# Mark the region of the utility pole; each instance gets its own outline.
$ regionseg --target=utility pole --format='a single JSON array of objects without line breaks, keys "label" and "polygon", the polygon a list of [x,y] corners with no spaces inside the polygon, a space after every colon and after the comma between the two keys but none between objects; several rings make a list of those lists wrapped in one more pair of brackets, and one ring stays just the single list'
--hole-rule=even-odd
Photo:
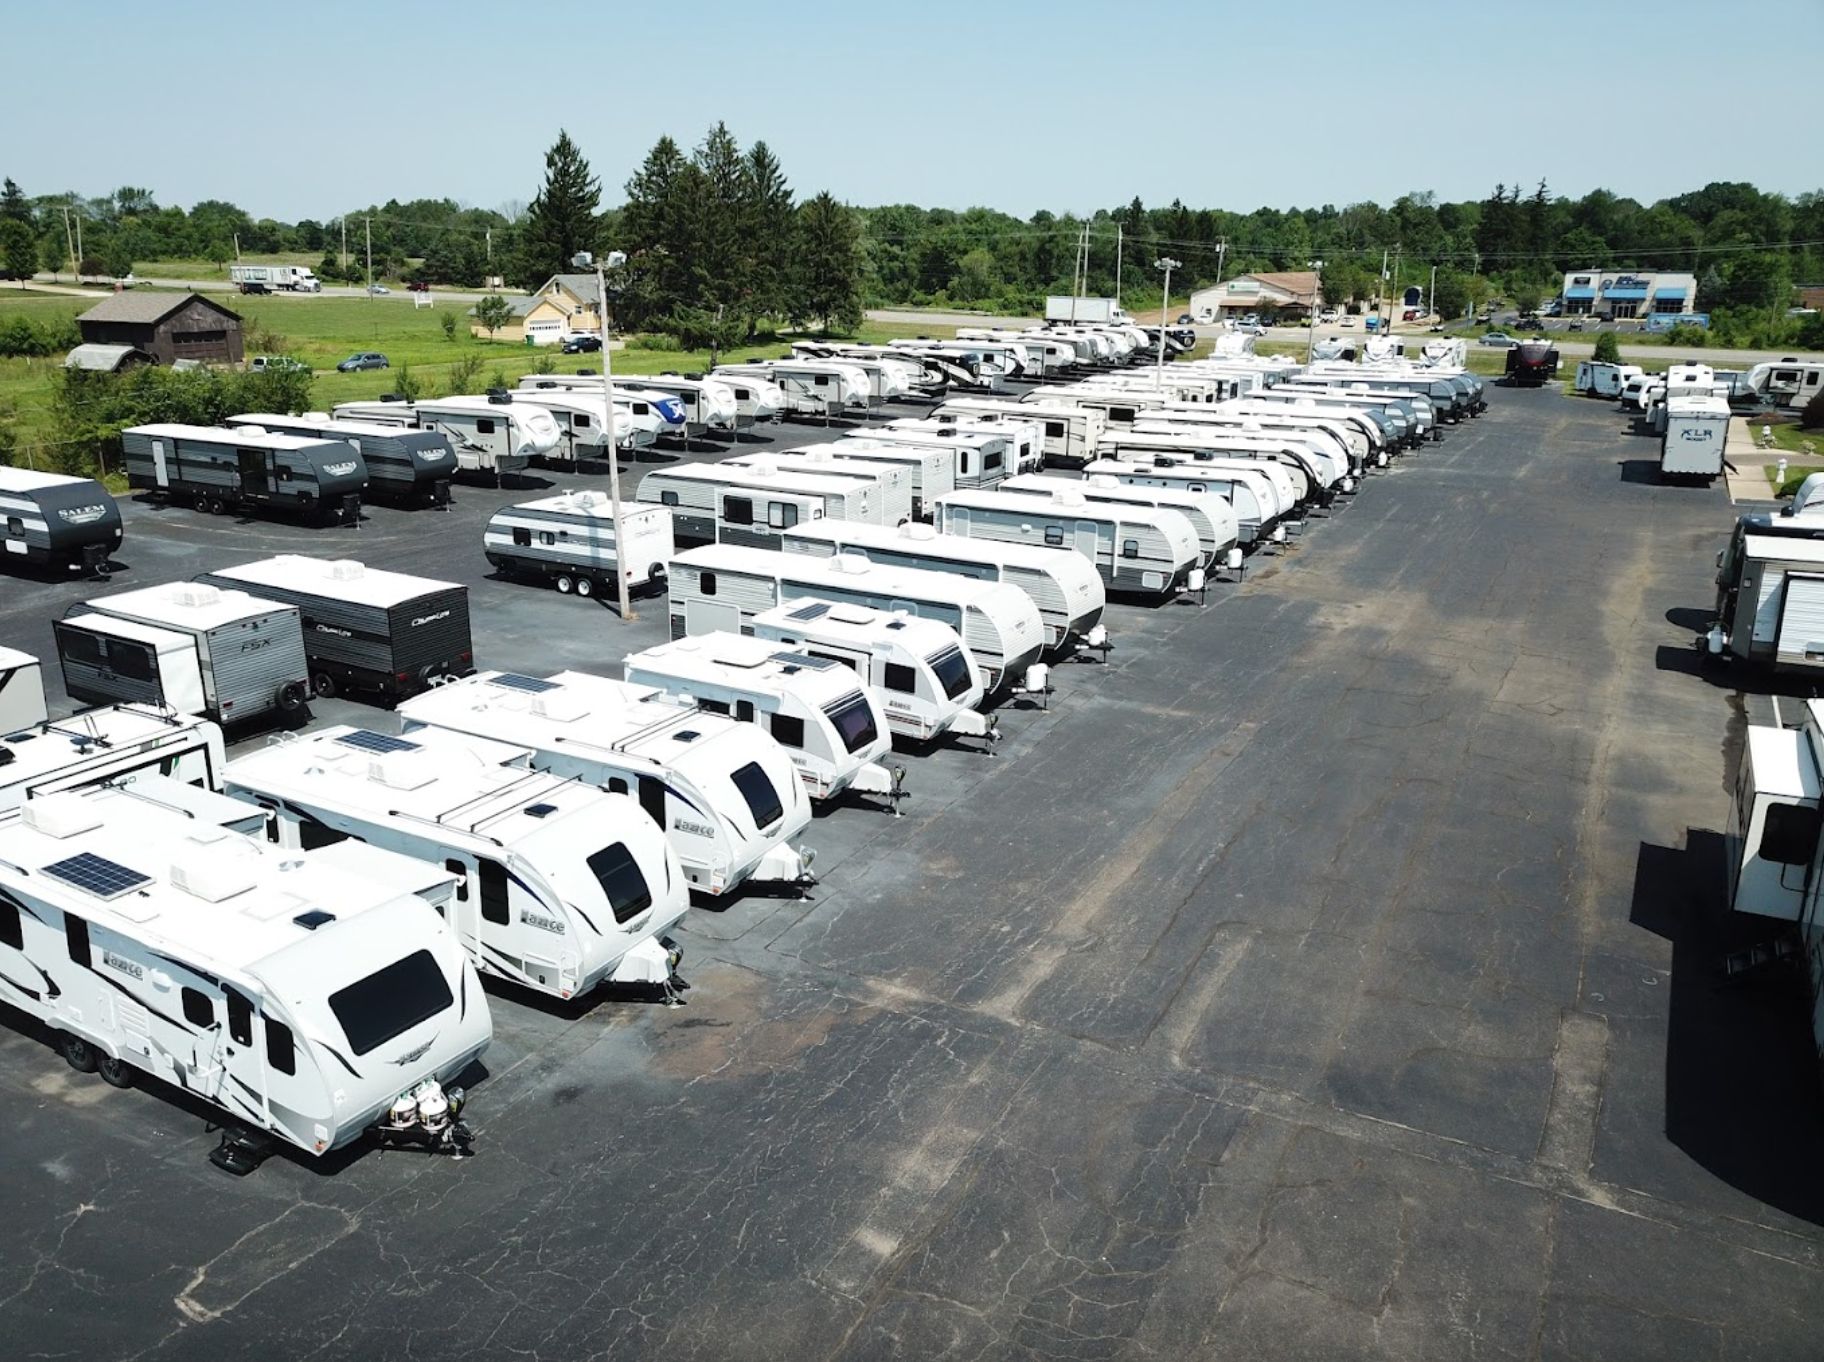
[{"label": "utility pole", "polygon": [[82,215],[79,208],[74,215],[76,240],[76,256],[79,270],[81,261],[85,258],[84,247],[82,237]]},{"label": "utility pole", "polygon": [[486,251],[486,255],[488,267],[488,273],[492,275],[492,237],[491,226],[485,230]]},{"label": "utility pole", "polygon": [[1124,243],[1123,238],[1123,225],[1117,224],[1117,260],[1116,283],[1116,297],[1118,301],[1121,293],[1122,268]]},{"label": "utility pole", "polygon": [[1163,392],[1163,372],[1166,352],[1164,318],[1169,311],[1170,281],[1171,271],[1182,263],[1169,257],[1162,257],[1155,262],[1155,267],[1164,270],[1164,288],[1162,300],[1162,317],[1157,348],[1158,354],[1156,376],[1156,387]]},{"label": "utility pole", "polygon": [[80,283],[80,276],[78,270],[78,259],[70,222],[69,208],[65,205],[62,210],[66,228],[66,243],[72,266],[73,277]]},{"label": "utility pole", "polygon": [[340,220],[341,236],[341,248],[339,258],[339,264],[342,272],[346,273],[347,262],[346,215]]},{"label": "utility pole", "polygon": [[242,259],[241,249],[239,245],[238,235],[238,231],[233,234],[233,242],[236,262],[240,263]]},{"label": "utility pole", "polygon": [[[615,411],[608,320],[608,298],[605,282],[606,261],[596,260],[596,273],[598,288],[597,307],[601,338],[603,392],[607,427],[611,506],[616,548],[615,559],[619,612],[624,623],[638,618],[630,607],[627,564],[624,556],[626,540],[623,530],[622,505],[619,481],[617,420]],[[572,261],[573,265],[587,266],[588,255],[580,252]]]},{"label": "utility pole", "polygon": [[367,291],[370,299],[374,296],[372,290],[373,282],[371,244],[371,216],[364,219],[366,232],[366,267]]},{"label": "utility pole", "polygon": [[1437,268],[1434,263],[1430,269],[1430,282],[1427,297],[1426,315],[1436,315],[1435,298],[1435,285]]},{"label": "utility pole", "polygon": [[1377,290],[1377,305],[1376,309],[1377,333],[1384,333],[1383,309],[1388,283],[1388,276],[1387,271],[1389,251],[1384,246],[1383,251],[1383,260]]},{"label": "utility pole", "polygon": [[1318,305],[1321,298],[1321,272],[1325,264],[1322,259],[1308,261],[1308,267],[1314,271],[1314,281],[1306,361],[1307,367],[1313,362],[1315,335]]},{"label": "utility pole", "polygon": [[[1399,288],[1398,281],[1402,247],[1396,242],[1394,272],[1390,287]],[[1393,308],[1390,300],[1388,312],[1388,321],[1385,329],[1390,332],[1393,324],[1392,319]]]}]

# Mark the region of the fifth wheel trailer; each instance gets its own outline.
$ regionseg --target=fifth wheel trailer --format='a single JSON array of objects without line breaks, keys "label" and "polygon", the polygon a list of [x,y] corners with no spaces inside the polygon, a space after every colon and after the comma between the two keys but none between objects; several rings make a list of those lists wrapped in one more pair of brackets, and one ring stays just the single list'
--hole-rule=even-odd
[{"label": "fifth wheel trailer", "polygon": [[115,499],[95,480],[0,465],[0,562],[10,568],[21,563],[29,568],[79,571],[106,578],[111,555],[120,548],[123,534],[121,515]]},{"label": "fifth wheel trailer", "polygon": [[[231,808],[236,802],[191,790],[186,808],[168,808],[128,787],[46,795],[0,817],[0,996],[48,1029],[71,1067],[123,1088],[142,1075],[167,1082],[222,1114],[224,1123],[273,1137],[315,1157],[352,1143],[378,1128],[404,1134],[422,1111],[426,1133],[448,1129],[449,1103],[440,1090],[485,1050],[493,1034],[487,999],[442,916],[451,884],[447,874],[392,857],[303,854],[237,834],[193,807],[200,800]],[[211,1159],[233,1173],[251,1170],[230,1156],[228,1139]]]},{"label": "fifth wheel trailer", "polygon": [[1034,545],[1060,551],[1077,551],[1098,569],[1109,592],[1126,592],[1156,599],[1167,599],[1180,591],[1204,560],[1197,529],[1181,512],[1143,505],[1117,505],[1089,500],[1083,490],[1061,482],[1056,490],[956,492],[937,501],[937,525],[943,533]]},{"label": "fifth wheel trailer", "polygon": [[474,669],[467,588],[457,584],[372,568],[359,562],[284,554],[199,575],[198,582],[298,608],[314,694],[325,699],[342,690],[371,693],[387,704]]},{"label": "fifth wheel trailer", "polygon": [[309,699],[309,673],[298,609],[233,590],[224,591],[206,584],[178,583],[123,592],[85,601],[54,623],[66,690],[73,699],[99,704],[122,702],[162,705],[227,724],[244,724],[274,713],[298,715]]}]

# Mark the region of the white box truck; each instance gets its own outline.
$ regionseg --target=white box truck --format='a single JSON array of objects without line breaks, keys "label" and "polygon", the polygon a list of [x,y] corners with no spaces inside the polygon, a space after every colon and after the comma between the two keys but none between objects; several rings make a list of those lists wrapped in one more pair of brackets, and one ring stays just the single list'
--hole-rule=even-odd
[{"label": "white box truck", "polygon": [[1063,295],[1053,295],[1046,298],[1046,321],[1091,325],[1128,324],[1132,320],[1117,299],[1105,297],[1091,297]]},{"label": "white box truck", "polygon": [[229,266],[230,281],[239,287],[242,293],[269,291],[321,292],[321,284],[310,267],[290,265],[247,265],[238,264]]},{"label": "white box truck", "polygon": [[1668,397],[1664,405],[1664,427],[1661,450],[1661,477],[1712,480],[1722,474],[1731,409],[1725,400],[1712,396],[1681,396]]}]

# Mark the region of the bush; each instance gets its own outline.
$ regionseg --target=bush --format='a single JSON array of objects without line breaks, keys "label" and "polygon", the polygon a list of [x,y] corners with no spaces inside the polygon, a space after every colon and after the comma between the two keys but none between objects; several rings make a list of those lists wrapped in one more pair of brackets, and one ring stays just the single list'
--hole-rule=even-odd
[{"label": "bush", "polygon": [[52,459],[58,471],[80,476],[118,462],[119,432],[123,427],[154,422],[218,425],[229,415],[249,411],[300,412],[309,408],[313,376],[306,368],[247,373],[213,370],[175,371],[156,366],[143,366],[119,374],[80,370],[60,370],[54,380],[51,408],[53,433]]},{"label": "bush", "polygon": [[1802,410],[1800,420],[1801,428],[1808,430],[1817,430],[1824,429],[1824,389],[1822,389],[1808,401]]},{"label": "bush", "polygon": [[483,364],[482,355],[470,352],[449,366],[449,395],[461,395],[471,392]]},{"label": "bush", "polygon": [[412,374],[409,363],[403,363],[394,374],[392,390],[406,401],[415,401],[424,397],[424,386],[420,380]]},{"label": "bush", "polygon": [[1675,324],[1665,332],[1666,343],[1671,346],[1682,347],[1703,347],[1712,343],[1709,333],[1703,326],[1688,324]]},{"label": "bush", "polygon": [[1605,331],[1599,333],[1595,341],[1592,359],[1597,362],[1620,363],[1619,343],[1615,332]]},{"label": "bush", "polygon": [[685,348],[678,336],[657,332],[637,334],[626,339],[626,346],[631,349],[671,353],[682,352]]},{"label": "bush", "polygon": [[439,314],[439,324],[447,341],[455,342],[458,319],[457,313],[446,309]]},{"label": "bush", "polygon": [[65,353],[80,343],[80,334],[73,318],[53,319],[36,323],[25,315],[13,314],[0,323],[0,357],[43,357]]}]

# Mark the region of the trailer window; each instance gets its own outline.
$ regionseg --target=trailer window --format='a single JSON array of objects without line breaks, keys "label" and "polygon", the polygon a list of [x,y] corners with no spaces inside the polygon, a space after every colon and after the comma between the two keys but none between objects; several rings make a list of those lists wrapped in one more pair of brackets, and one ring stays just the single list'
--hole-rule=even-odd
[{"label": "trailer window", "polygon": [[770,780],[757,762],[751,762],[733,772],[732,780],[748,806],[757,828],[764,829],[780,819],[784,811],[780,796]]},{"label": "trailer window", "polygon": [[748,525],[753,524],[753,514],[752,499],[744,497],[727,497],[724,502],[724,518],[729,524]]},{"label": "trailer window", "polygon": [[0,899],[0,943],[15,949],[23,949],[22,919],[17,905],[8,899]]},{"label": "trailer window", "polygon": [[878,739],[878,730],[865,695],[858,692],[848,698],[825,709],[826,716],[832,721],[849,752],[853,753]]},{"label": "trailer window", "polygon": [[507,873],[499,862],[486,858],[477,858],[477,873],[480,885],[481,916],[486,921],[500,926],[511,922]]},{"label": "trailer window", "polygon": [[180,993],[182,1011],[186,1021],[199,1028],[206,1029],[212,1027],[215,1023],[214,1004],[208,996],[197,990],[186,986],[181,988]]},{"label": "trailer window", "polygon": [[494,420],[486,418],[477,419],[476,428],[478,434],[489,435],[495,433],[496,427]]},{"label": "trailer window", "polygon": [[775,740],[782,745],[802,750],[804,746],[804,725],[801,719],[775,712],[770,717],[770,730]]},{"label": "trailer window", "polygon": [[601,886],[610,904],[616,922],[624,924],[646,910],[652,904],[652,896],[644,876],[624,844],[615,843],[588,857],[587,864]]},{"label": "trailer window", "polygon": [[887,663],[884,668],[884,685],[886,689],[903,694],[916,694],[916,673],[914,668],[903,664]]},{"label": "trailer window", "polygon": [[296,1073],[295,1044],[292,1030],[284,1024],[262,1014],[264,1027],[267,1064],[276,1072],[291,1075]]},{"label": "trailer window", "polygon": [[679,505],[679,494],[674,490],[665,490],[660,492],[660,505],[675,507]]},{"label": "trailer window", "polygon": [[551,531],[540,531],[539,538],[541,543],[548,546],[553,545],[558,541],[555,533]]},{"label": "trailer window", "polygon": [[1044,542],[1049,546],[1062,546],[1064,542],[1063,530],[1061,526],[1047,526],[1044,530]]},{"label": "trailer window", "polygon": [[225,990],[228,1018],[228,1029],[231,1040],[240,1045],[252,1045],[252,1006],[250,1001],[236,990],[229,988]]},{"label": "trailer window", "polygon": [[969,452],[967,450],[959,451],[959,472],[967,476],[971,471],[971,461]]},{"label": "trailer window", "polygon": [[83,967],[89,967],[92,961],[88,921],[72,914],[65,914],[65,928],[68,951],[71,961]]},{"label": "trailer window", "polygon": [[778,529],[790,528],[800,522],[797,505],[777,502],[768,502],[768,523],[770,527]]},{"label": "trailer window", "polygon": [[1044,431],[1047,439],[1063,439],[1066,433],[1064,423],[1060,421],[1046,421]]},{"label": "trailer window", "polygon": [[574,429],[587,429],[590,425],[590,417],[584,413],[575,413],[572,419]]},{"label": "trailer window", "polygon": [[1125,539],[1122,546],[1122,557],[1133,559],[1139,557],[1139,543],[1137,539]]},{"label": "trailer window", "polygon": [[1817,850],[1824,813],[1816,808],[1777,803],[1768,805],[1758,854],[1764,860],[1787,865],[1809,865]]},{"label": "trailer window", "polygon": [[422,949],[330,995],[328,1003],[357,1057],[365,1054],[453,1005],[447,981],[429,951]]},{"label": "trailer window", "polygon": [[699,576],[699,589],[701,594],[705,596],[713,596],[717,594],[717,584],[716,573],[709,571],[702,571]]},{"label": "trailer window", "polygon": [[123,643],[109,648],[109,665],[116,674],[127,679],[146,681],[153,679],[152,651],[146,646]]},{"label": "trailer window", "polygon": [[517,546],[530,546],[532,542],[532,532],[529,527],[514,527],[512,531],[512,541]]},{"label": "trailer window", "polygon": [[983,467],[985,471],[991,471],[1002,468],[1004,464],[1004,456],[1001,451],[984,453]]},{"label": "trailer window", "polygon": [[946,696],[953,699],[969,689],[971,679],[967,661],[960,648],[950,647],[932,656],[928,660],[944,689]]},{"label": "trailer window", "polygon": [[7,520],[7,531],[10,536],[17,537],[22,537],[24,533],[24,526],[21,518],[9,516]]},{"label": "trailer window", "polygon": [[755,721],[755,707],[752,701],[746,700],[741,700],[736,703],[734,716],[739,722],[750,723]]},{"label": "trailer window", "polygon": [[727,702],[698,696],[697,703],[700,710],[706,711],[722,715],[730,715],[730,706]]}]

